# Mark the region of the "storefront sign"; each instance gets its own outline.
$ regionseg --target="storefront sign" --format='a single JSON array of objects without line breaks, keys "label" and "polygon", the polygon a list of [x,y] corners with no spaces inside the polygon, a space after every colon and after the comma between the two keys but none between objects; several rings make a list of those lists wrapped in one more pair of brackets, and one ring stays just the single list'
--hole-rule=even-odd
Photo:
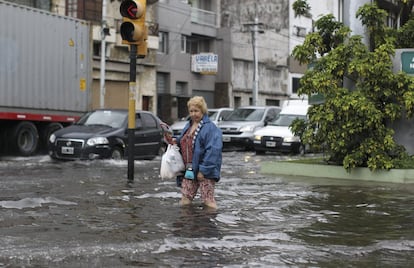
[{"label": "storefront sign", "polygon": [[215,74],[217,73],[218,63],[218,56],[217,54],[209,53],[200,53],[202,54],[198,54],[192,55],[192,59],[191,70],[193,72],[204,74]]}]

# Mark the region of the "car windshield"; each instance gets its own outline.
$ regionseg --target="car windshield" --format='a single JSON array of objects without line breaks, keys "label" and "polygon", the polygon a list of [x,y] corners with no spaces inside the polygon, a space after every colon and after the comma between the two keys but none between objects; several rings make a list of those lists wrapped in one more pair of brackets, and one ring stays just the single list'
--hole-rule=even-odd
[{"label": "car windshield", "polygon": [[260,121],[263,117],[265,110],[264,108],[237,108],[224,120],[229,121]]},{"label": "car windshield", "polygon": [[91,113],[90,113],[81,119],[77,124],[89,126],[92,125],[101,125],[110,127],[115,128],[120,128],[124,122],[127,118],[128,114],[122,111],[118,111],[98,110],[100,111],[95,111]]},{"label": "car windshield", "polygon": [[210,120],[213,121],[215,121],[217,118],[219,114],[219,112],[217,111],[208,111],[208,115]]},{"label": "car windshield", "polygon": [[306,118],[306,116],[300,115],[280,114],[279,114],[277,118],[273,121],[269,122],[268,126],[269,125],[278,126],[290,126],[293,121],[297,118],[305,120]]}]

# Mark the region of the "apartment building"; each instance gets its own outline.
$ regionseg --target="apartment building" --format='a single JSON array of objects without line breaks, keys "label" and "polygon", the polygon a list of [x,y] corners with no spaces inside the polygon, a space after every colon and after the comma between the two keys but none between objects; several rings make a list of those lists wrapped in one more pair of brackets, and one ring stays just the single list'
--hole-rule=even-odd
[{"label": "apartment building", "polygon": [[218,55],[219,40],[217,38],[217,32],[219,28],[220,0],[195,0],[191,1],[175,0],[160,0],[153,7],[157,25],[159,45],[156,55],[157,70],[156,83],[158,115],[168,121],[174,121],[188,114],[186,102],[191,96],[198,95],[204,96],[210,108],[228,106],[227,96],[222,95],[216,87],[218,68],[223,55]]}]

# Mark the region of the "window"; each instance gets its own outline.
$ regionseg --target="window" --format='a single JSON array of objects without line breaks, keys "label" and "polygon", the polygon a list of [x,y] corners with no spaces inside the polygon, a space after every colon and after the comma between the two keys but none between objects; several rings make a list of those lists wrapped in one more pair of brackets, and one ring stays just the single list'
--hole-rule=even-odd
[{"label": "window", "polygon": [[241,106],[241,97],[237,96],[234,96],[234,107],[236,108]]},{"label": "window", "polygon": [[386,25],[389,27],[393,28],[397,28],[398,24],[397,26],[397,20],[395,14],[389,13],[388,14],[388,15],[386,19]]},{"label": "window", "polygon": [[[92,21],[98,23],[100,23],[102,18],[102,1],[94,0],[67,0],[66,3],[66,14],[69,16],[81,19]],[[49,1],[40,1],[43,2],[51,2]]]},{"label": "window", "polygon": [[279,106],[280,101],[279,100],[267,99],[265,100],[266,106]]},{"label": "window", "polygon": [[159,50],[157,50],[161,53],[168,54],[168,33],[159,31]]},{"label": "window", "polygon": [[270,109],[269,110],[266,116],[266,118],[267,120],[272,121],[276,118],[280,111],[281,110],[277,109],[272,108]]},{"label": "window", "polygon": [[186,53],[194,54],[198,54],[204,52],[211,52],[210,45],[210,39],[206,37],[194,35],[192,36],[187,36],[186,39]]},{"label": "window", "polygon": [[168,88],[169,89],[168,83],[169,75],[166,73],[157,73],[156,84],[157,82],[157,93],[161,94],[163,93],[167,93],[169,92]]},{"label": "window", "polygon": [[101,54],[101,42],[98,42],[94,41],[93,44],[93,56],[100,56]]},{"label": "window", "polygon": [[294,34],[299,37],[305,37],[307,33],[306,29],[305,27],[295,26],[294,25],[295,32]]},{"label": "window", "polygon": [[78,10],[77,4],[77,0],[67,0],[66,5],[67,5],[66,10],[67,16],[73,17],[77,18],[77,8]]},{"label": "window", "polygon": [[142,120],[140,114],[136,114],[135,128],[142,128],[143,124],[142,125]]},{"label": "window", "polygon": [[152,129],[157,128],[157,124],[155,118],[149,114],[145,113],[142,113],[141,116],[141,118],[146,129]]},{"label": "window", "polygon": [[184,53],[190,53],[191,46],[190,39],[189,37],[185,35],[181,35],[181,52]]},{"label": "window", "polygon": [[300,77],[292,77],[292,94],[297,94],[298,92],[299,87],[300,89]]},{"label": "window", "polygon": [[176,95],[179,96],[187,96],[187,83],[185,82],[181,82],[177,81],[176,84]]}]

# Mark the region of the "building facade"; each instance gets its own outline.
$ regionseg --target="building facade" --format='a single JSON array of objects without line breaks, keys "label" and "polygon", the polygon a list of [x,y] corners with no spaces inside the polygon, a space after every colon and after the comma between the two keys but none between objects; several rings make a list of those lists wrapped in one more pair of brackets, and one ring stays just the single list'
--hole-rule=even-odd
[{"label": "building facade", "polygon": [[[217,71],[216,67],[218,46],[217,34],[220,9],[219,0],[174,1],[160,0],[153,7],[157,25],[159,45],[156,55],[157,69],[156,82],[157,86],[158,108],[157,112],[160,117],[171,122],[188,114],[186,102],[191,96],[200,95],[205,98],[210,108],[229,105],[226,101],[221,101],[220,93],[216,91]],[[202,63],[209,64],[213,68],[208,72],[202,69],[196,69],[202,65],[193,62],[197,59],[207,59]],[[222,61],[218,56],[218,62]]]},{"label": "building facade", "polygon": [[[154,112],[165,121],[171,123],[187,114],[186,102],[191,96],[198,95],[204,96],[210,108],[227,107],[256,104],[261,105],[278,105],[281,101],[290,97],[296,85],[291,76],[299,76],[300,72],[295,69],[291,72],[292,65],[289,60],[292,44],[293,27],[298,25],[291,23],[291,8],[292,0],[266,0],[262,1],[244,0],[161,0],[148,1],[146,19],[149,31],[148,45],[149,52],[146,58],[138,60],[137,69],[136,108]],[[15,2],[90,21],[92,25],[92,41],[91,48],[93,52],[92,108],[127,108],[129,96],[129,55],[128,46],[123,44],[119,32],[121,17],[119,13],[120,0],[51,0],[37,1],[21,0]],[[103,18],[103,2],[106,6],[106,14]],[[103,39],[105,39],[105,51],[101,51]],[[108,28],[107,34],[103,35],[102,28]],[[101,56],[105,56],[105,66],[101,60]],[[104,76],[104,86],[101,79],[102,72]],[[256,91],[257,97],[253,97]]]},{"label": "building facade", "polygon": [[[136,108],[154,112],[164,121],[171,123],[187,114],[186,102],[191,96],[198,95],[204,96],[210,108],[235,107],[254,104],[259,105],[279,105],[284,100],[296,96],[300,78],[308,67],[299,65],[291,56],[293,48],[304,41],[305,35],[312,31],[314,22],[322,15],[331,14],[351,28],[354,34],[365,35],[365,30],[355,16],[358,7],[374,0],[328,0],[322,5],[318,0],[307,0],[311,8],[311,17],[295,17],[292,8],[293,0],[152,0],[147,0],[146,22],[148,27],[148,55],[143,59],[137,59]],[[92,36],[91,47],[93,54],[92,108],[127,108],[129,97],[129,47],[123,44],[119,32],[121,21],[119,10],[122,0],[16,0],[15,2],[90,21],[92,25]],[[389,5],[396,1],[381,0],[379,4],[390,10],[389,23],[395,22],[398,16]],[[103,15],[103,3],[107,9]],[[101,56],[106,57],[103,66]],[[105,44],[104,51],[102,44],[103,40]]]},{"label": "building facade", "polygon": [[[305,35],[312,30],[312,19],[319,15],[331,13],[340,18],[342,2],[337,0],[327,1],[326,5],[316,5],[317,9],[313,10],[311,19],[295,18],[291,7],[294,0],[211,0],[175,1],[161,0],[154,6],[159,33],[159,47],[157,55],[157,78],[158,112],[163,118],[168,116],[174,121],[187,114],[186,102],[192,95],[201,95],[205,97],[210,108],[227,107],[235,107],[249,105],[280,105],[282,101],[295,96],[300,78],[306,70],[306,66],[301,66],[290,57],[294,46],[303,42]],[[203,55],[206,53],[217,56],[216,69],[211,73],[198,72],[194,70],[192,58],[196,55]]]}]

